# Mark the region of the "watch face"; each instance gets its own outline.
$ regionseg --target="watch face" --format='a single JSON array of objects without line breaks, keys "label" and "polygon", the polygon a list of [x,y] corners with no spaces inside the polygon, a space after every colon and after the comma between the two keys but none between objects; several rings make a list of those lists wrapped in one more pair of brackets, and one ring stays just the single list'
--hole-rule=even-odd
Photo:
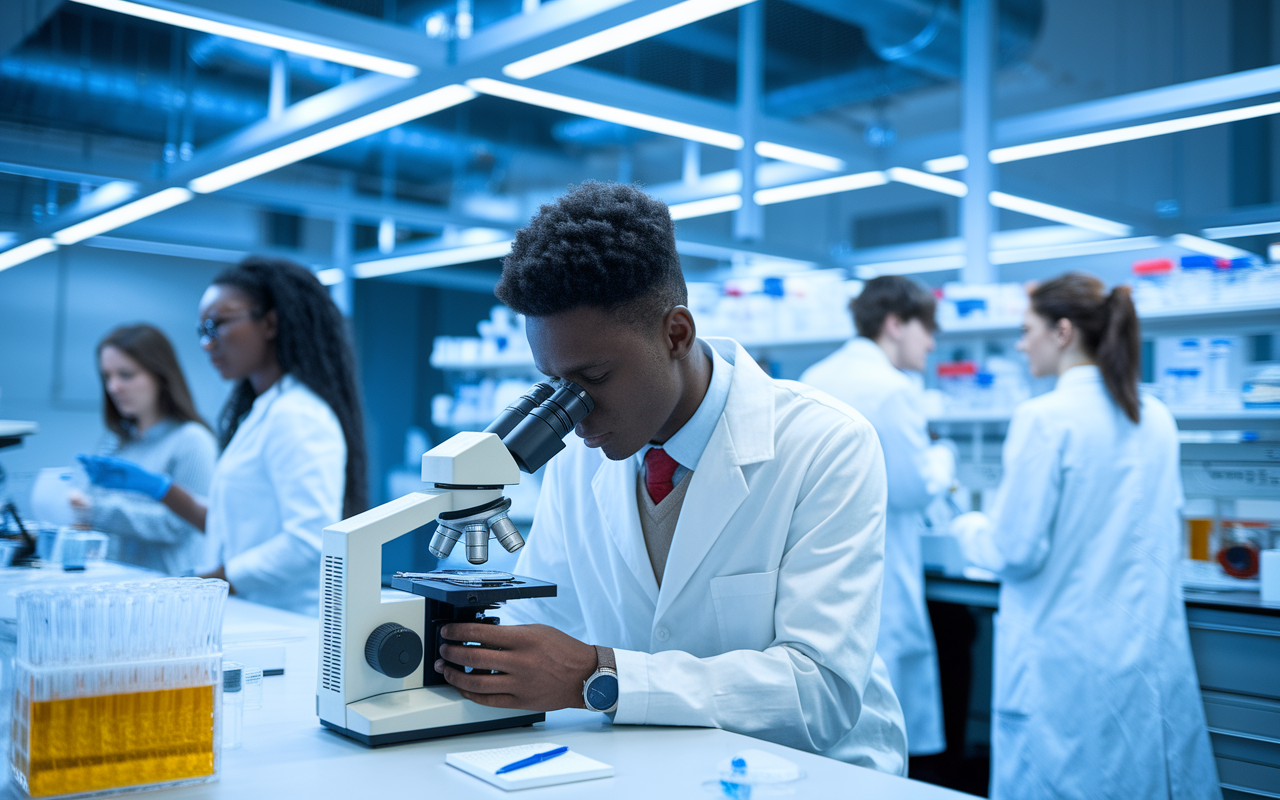
[{"label": "watch face", "polygon": [[603,711],[613,708],[617,702],[619,693],[618,681],[615,675],[603,673],[593,677],[587,688],[585,699],[592,710]]}]

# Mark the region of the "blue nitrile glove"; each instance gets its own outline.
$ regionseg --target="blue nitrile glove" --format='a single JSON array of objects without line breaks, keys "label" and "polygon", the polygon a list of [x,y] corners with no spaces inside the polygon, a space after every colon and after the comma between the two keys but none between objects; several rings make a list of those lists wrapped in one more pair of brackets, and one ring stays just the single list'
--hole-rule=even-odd
[{"label": "blue nitrile glove", "polygon": [[133,462],[110,456],[94,456],[81,454],[77,456],[92,483],[100,487],[140,492],[157,500],[163,498],[173,482],[169,476],[148,471]]}]

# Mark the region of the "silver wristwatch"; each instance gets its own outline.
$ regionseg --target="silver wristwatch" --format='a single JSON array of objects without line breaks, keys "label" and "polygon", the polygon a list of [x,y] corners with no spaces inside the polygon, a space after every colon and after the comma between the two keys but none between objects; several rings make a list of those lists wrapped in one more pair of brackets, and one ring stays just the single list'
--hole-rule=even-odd
[{"label": "silver wristwatch", "polygon": [[616,711],[619,697],[619,683],[613,649],[596,645],[598,662],[596,671],[584,682],[583,693],[584,703],[587,709],[607,713]]}]

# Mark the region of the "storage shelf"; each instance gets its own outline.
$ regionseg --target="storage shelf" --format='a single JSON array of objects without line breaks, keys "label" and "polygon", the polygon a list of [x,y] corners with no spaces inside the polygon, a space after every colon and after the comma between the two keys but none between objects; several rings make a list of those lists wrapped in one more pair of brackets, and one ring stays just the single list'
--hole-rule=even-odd
[{"label": "storage shelf", "polygon": [[[1280,429],[1280,409],[1241,409],[1232,411],[1196,411],[1190,410],[1173,412],[1179,428],[1183,430],[1264,430]],[[944,425],[972,425],[977,424],[999,426],[1007,425],[1011,415],[1007,412],[970,411],[944,415],[928,419],[931,424]]]},{"label": "storage shelf", "polygon": [[[1169,330],[1181,327],[1220,323],[1226,323],[1234,327],[1262,324],[1280,325],[1280,303],[1272,301],[1263,303],[1237,303],[1226,305],[1216,305],[1191,306],[1155,310],[1140,314],[1141,323],[1149,329]],[[964,320],[950,327],[939,330],[938,335],[946,337],[963,337],[1016,335],[1020,333],[1021,320],[1002,320],[982,319],[970,322]]]},{"label": "storage shelf", "polygon": [[[430,362],[431,366],[442,371],[473,372],[537,372],[532,360],[516,358],[466,362],[456,362],[433,358]],[[834,349],[848,341],[849,337],[826,337],[782,339],[774,340],[737,340],[748,352],[756,352],[768,350],[813,348],[822,347]]]}]

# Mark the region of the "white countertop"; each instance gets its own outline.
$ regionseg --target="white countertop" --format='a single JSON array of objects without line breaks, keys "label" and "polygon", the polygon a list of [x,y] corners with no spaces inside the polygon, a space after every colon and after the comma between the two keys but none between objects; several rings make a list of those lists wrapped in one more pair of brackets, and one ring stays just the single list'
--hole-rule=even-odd
[{"label": "white countertop", "polygon": [[[358,800],[376,795],[426,797],[436,800],[514,796],[522,798],[606,798],[610,800],[715,797],[700,785],[716,777],[716,763],[744,749],[754,748],[776,753],[797,763],[807,776],[796,786],[795,797],[845,797],[938,800],[968,796],[716,729],[613,725],[603,716],[582,710],[549,713],[547,722],[530,727],[370,748],[321,727],[314,712],[317,629],[315,620],[230,598],[224,630],[229,639],[286,638],[286,670],[283,676],[264,678],[263,708],[244,711],[243,746],[223,753],[222,774],[217,783],[167,790],[162,796],[176,800],[191,798],[291,798]],[[504,792],[445,764],[445,753],[544,741],[559,743],[615,767],[616,777],[511,793]],[[22,797],[11,785],[0,791],[0,798]]]}]

